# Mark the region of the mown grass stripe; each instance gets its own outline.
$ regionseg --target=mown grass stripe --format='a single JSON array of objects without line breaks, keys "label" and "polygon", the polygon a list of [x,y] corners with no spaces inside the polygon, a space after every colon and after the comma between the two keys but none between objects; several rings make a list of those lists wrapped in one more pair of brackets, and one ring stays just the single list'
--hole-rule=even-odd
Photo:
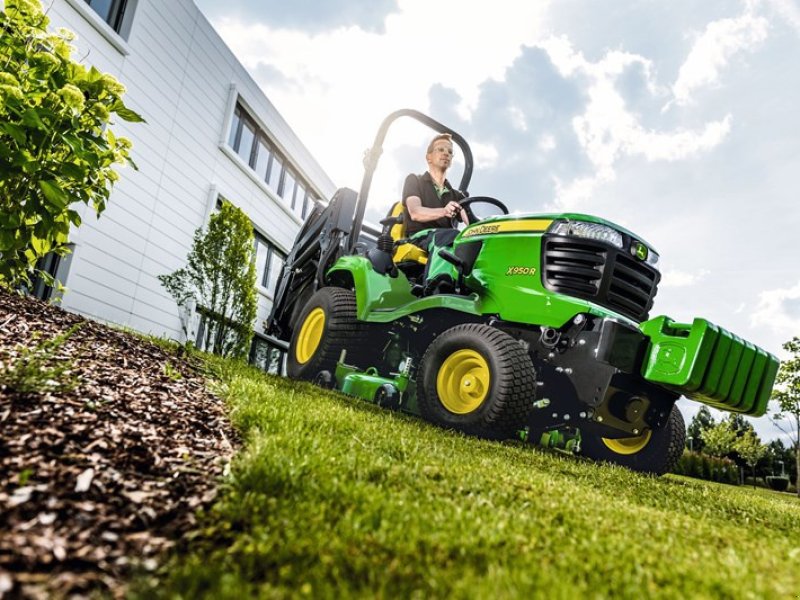
[{"label": "mown grass stripe", "polygon": [[514,598],[518,597],[587,598],[737,598],[794,597],[800,589],[800,505],[795,498],[669,476],[657,479],[516,443],[494,443],[443,431],[413,418],[381,410],[363,402],[215,360],[236,426],[244,432],[247,445],[235,462],[219,503],[201,520],[202,530],[166,570],[159,587],[145,591],[164,596],[257,597]]}]

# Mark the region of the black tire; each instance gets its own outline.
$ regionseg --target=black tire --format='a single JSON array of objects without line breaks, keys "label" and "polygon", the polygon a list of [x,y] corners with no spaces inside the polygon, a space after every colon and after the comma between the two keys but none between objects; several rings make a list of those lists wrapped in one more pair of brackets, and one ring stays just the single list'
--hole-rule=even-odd
[{"label": "black tire", "polygon": [[347,350],[346,363],[360,367],[370,366],[365,364],[370,358],[366,348],[375,348],[375,343],[369,344],[367,338],[372,331],[366,323],[358,321],[356,314],[356,299],[353,291],[332,287],[326,287],[319,290],[310,298],[297,319],[297,324],[292,333],[287,359],[287,374],[292,378],[314,381],[322,371],[334,373],[343,348]]},{"label": "black tire", "polygon": [[436,338],[427,349],[420,365],[418,380],[418,407],[423,418],[438,425],[485,437],[496,438],[506,437],[523,428],[531,411],[535,397],[536,384],[534,367],[524,348],[510,335],[483,324],[464,324],[450,328]]},{"label": "black tire", "polygon": [[673,406],[667,423],[662,427],[637,438],[625,438],[621,440],[611,440],[596,436],[581,436],[582,454],[592,459],[620,465],[635,471],[659,475],[670,472],[677,463],[683,453],[685,442],[685,425],[684,420],[677,406]]}]

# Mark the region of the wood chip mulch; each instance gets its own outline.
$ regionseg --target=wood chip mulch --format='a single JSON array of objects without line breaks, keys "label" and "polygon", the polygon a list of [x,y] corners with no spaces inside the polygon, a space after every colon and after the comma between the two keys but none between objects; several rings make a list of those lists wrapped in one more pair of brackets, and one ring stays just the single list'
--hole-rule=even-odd
[{"label": "wood chip mulch", "polygon": [[[125,578],[135,570],[157,569],[169,548],[195,525],[195,511],[212,503],[216,487],[238,441],[226,418],[223,402],[208,391],[204,377],[191,362],[137,337],[82,318],[45,303],[0,291],[0,598],[82,596],[97,593],[119,597],[125,593]],[[43,365],[46,371],[59,364],[64,371],[54,380],[41,382],[40,391],[21,393],[7,385],[10,373],[32,358],[31,350],[78,325],[76,329],[52,353],[52,360]]]}]

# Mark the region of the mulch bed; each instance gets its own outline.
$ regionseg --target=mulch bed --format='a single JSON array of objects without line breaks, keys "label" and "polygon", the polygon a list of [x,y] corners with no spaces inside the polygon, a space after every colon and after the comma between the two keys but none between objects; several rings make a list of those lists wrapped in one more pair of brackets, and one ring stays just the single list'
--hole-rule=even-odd
[{"label": "mulch bed", "polygon": [[[0,597],[61,597],[99,592],[119,597],[125,593],[124,579],[137,569],[152,570],[158,567],[170,546],[195,525],[195,511],[212,503],[216,486],[238,441],[225,416],[224,403],[208,391],[202,374],[189,361],[126,332],[115,330],[46,304],[0,291]],[[30,350],[78,325],[76,329],[52,353],[47,369],[59,365],[67,370],[49,382],[43,378],[39,391],[21,393],[9,386],[9,375],[25,361],[33,365]]]}]

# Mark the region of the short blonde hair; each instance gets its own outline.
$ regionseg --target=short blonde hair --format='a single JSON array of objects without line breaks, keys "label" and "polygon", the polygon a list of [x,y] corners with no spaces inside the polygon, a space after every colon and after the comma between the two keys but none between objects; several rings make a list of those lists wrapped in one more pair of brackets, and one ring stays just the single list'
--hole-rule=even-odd
[{"label": "short blonde hair", "polygon": [[427,148],[426,155],[432,153],[434,149],[434,146],[437,141],[444,140],[448,141],[451,145],[453,144],[452,139],[452,135],[449,133],[442,133],[437,135],[432,139]]}]

